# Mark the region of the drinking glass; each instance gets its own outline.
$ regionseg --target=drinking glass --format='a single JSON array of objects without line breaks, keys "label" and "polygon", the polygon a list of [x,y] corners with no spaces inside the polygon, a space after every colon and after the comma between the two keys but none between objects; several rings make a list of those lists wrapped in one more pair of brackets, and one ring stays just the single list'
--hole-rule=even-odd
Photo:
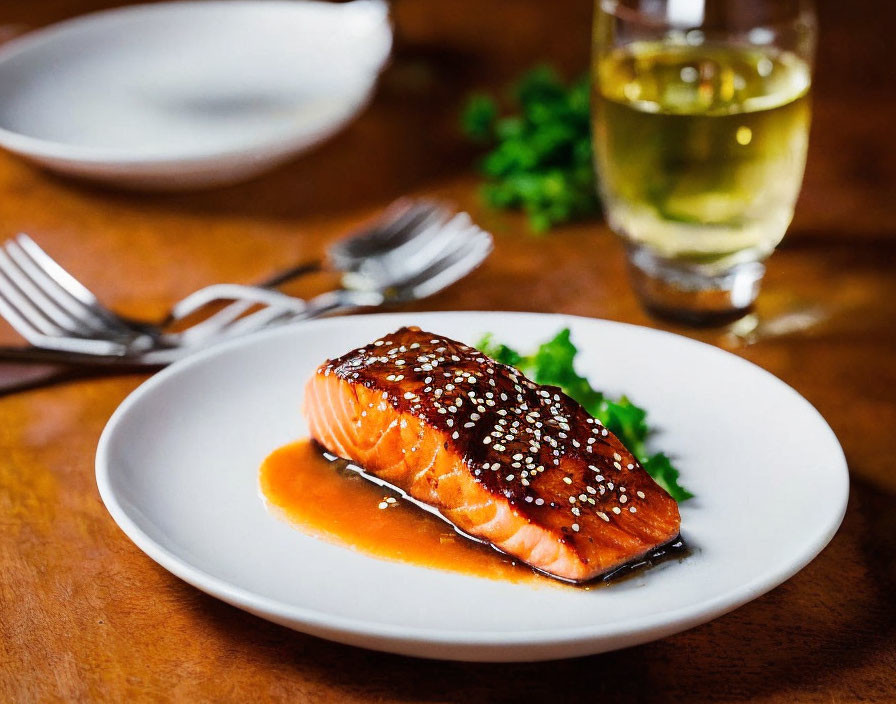
[{"label": "drinking glass", "polygon": [[737,319],[752,308],[765,271],[763,262],[782,239],[791,220],[804,172],[810,119],[809,95],[816,34],[814,8],[805,0],[596,0],[593,39],[593,134],[598,181],[609,224],[625,243],[632,283],[644,306],[654,314],[696,324],[715,324]]}]

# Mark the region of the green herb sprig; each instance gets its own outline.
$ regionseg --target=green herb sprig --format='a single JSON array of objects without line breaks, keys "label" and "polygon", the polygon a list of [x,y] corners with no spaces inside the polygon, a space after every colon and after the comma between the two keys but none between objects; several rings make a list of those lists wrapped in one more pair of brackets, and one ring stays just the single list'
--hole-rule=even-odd
[{"label": "green herb sprig", "polygon": [[600,206],[595,189],[589,114],[589,81],[587,76],[566,85],[550,67],[539,67],[526,74],[515,86],[512,92],[519,113],[501,117],[496,98],[482,93],[471,96],[462,115],[462,128],[473,141],[492,147],[481,162],[481,170],[489,178],[482,191],[485,201],[496,208],[520,209],[528,213],[533,230],[544,232],[556,224],[584,217],[599,212]]},{"label": "green herb sprig", "polygon": [[542,344],[533,355],[525,356],[511,348],[494,340],[492,335],[487,335],[477,344],[477,348],[499,362],[515,367],[538,383],[560,387],[566,394],[578,402],[593,416],[602,422],[637,458],[649,475],[677,501],[683,501],[694,496],[678,483],[679,473],[666,455],[660,452],[652,454],[647,451],[646,441],[650,431],[646,421],[647,414],[646,410],[633,404],[626,396],[614,400],[592,387],[589,381],[576,372],[574,362],[578,351],[570,338],[570,329],[562,330],[552,339]]}]

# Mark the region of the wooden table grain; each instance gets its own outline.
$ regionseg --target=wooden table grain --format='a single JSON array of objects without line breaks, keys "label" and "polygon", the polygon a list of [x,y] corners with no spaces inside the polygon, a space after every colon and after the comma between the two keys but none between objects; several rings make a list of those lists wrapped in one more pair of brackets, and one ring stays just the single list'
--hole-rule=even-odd
[{"label": "wooden table grain", "polygon": [[[489,262],[462,284],[418,305],[418,309],[517,309],[571,313],[663,327],[719,345],[773,372],[806,396],[829,421],[844,446],[853,480],[845,523],[828,548],[803,571],[769,594],[709,624],[658,642],[601,656],[539,664],[489,665],[421,661],[335,645],[267,623],[200,593],[157,566],[124,537],[103,508],[93,480],[93,459],[98,436],[113,410],[146,376],[134,375],[79,380],[0,398],[0,702],[149,701],[468,702],[602,700],[817,702],[896,702],[896,233],[893,222],[896,193],[896,98],[891,83],[893,6],[883,0],[824,1],[809,165],[795,222],[781,249],[771,258],[754,330],[678,330],[652,320],[640,310],[626,282],[620,245],[599,221],[567,226],[544,238],[532,237],[520,216],[488,211],[478,202],[472,152],[455,132],[457,108],[471,87],[496,87],[538,61],[548,60],[570,73],[587,67],[591,7],[588,0],[546,3],[535,0],[395,0],[393,10],[398,37],[395,55],[373,102],[358,121],[323,147],[249,184],[193,194],[142,195],[103,189],[56,178],[0,153],[0,235],[27,231],[109,303],[127,314],[157,316],[175,299],[205,283],[250,280],[320,252],[325,244],[404,193],[450,198],[496,235],[497,249]],[[113,3],[82,0],[48,0],[38,3],[0,2],[0,37]],[[2,326],[0,343],[15,342],[14,332]],[[308,293],[321,282],[308,282],[296,292]]]}]

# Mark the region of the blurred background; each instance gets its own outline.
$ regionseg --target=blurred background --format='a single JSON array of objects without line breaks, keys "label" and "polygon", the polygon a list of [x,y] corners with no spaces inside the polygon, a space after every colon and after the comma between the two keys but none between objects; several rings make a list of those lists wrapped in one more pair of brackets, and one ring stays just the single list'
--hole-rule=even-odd
[{"label": "blurred background", "polygon": [[[386,71],[363,125],[353,125],[326,149],[270,178],[280,182],[295,178],[296,190],[257,204],[258,210],[285,215],[376,204],[437,181],[442,182],[469,170],[475,152],[458,131],[458,116],[468,92],[475,89],[506,90],[508,83],[538,64],[550,64],[568,78],[588,70],[593,3],[589,0],[561,0],[549,4],[532,0],[489,0],[488,4],[467,0],[394,0],[391,5],[396,37],[391,66]],[[891,213],[896,179],[896,139],[893,134],[893,94],[886,27],[894,21],[893,5],[879,0],[860,0],[847,4],[830,0],[816,2],[821,27],[814,83],[812,137],[803,193],[789,240],[798,240],[803,232],[821,232],[832,222],[850,219],[853,237],[881,237],[893,233],[886,216]],[[89,12],[130,4],[89,0],[36,0],[32,2],[0,2],[0,41],[31,29]],[[334,152],[350,147],[360,158],[374,159],[380,168],[387,165],[395,178],[383,178],[371,170],[350,174],[352,181],[331,188],[332,180],[347,176],[326,172]],[[233,191],[234,209],[268,188],[271,182]],[[397,152],[390,137],[399,132],[406,145]],[[302,177],[307,171],[317,174],[314,184]]]}]

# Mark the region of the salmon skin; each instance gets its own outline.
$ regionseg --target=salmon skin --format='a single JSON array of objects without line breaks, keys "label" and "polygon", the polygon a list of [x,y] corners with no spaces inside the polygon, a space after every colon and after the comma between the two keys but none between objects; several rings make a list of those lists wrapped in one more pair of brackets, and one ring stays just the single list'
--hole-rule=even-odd
[{"label": "salmon skin", "polygon": [[479,539],[553,577],[574,582],[590,581],[641,557],[679,537],[680,519],[677,503],[656,484],[619,440],[560,389],[535,383],[511,367],[496,362],[474,348],[437,334],[406,327],[320,366],[307,383],[303,409],[313,438],[330,452],[359,464],[365,471],[397,487],[420,502],[432,506],[461,531]]}]

